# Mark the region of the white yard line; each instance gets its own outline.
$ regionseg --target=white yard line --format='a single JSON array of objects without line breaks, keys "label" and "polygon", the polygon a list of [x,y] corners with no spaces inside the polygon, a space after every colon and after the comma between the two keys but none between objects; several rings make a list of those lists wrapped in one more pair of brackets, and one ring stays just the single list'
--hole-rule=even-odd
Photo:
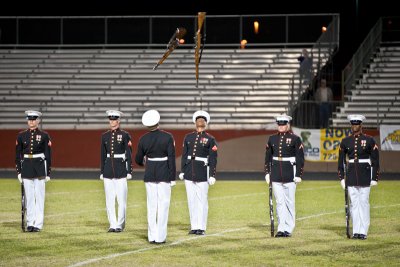
[{"label": "white yard line", "polygon": [[83,266],[92,263],[104,260],[106,260],[114,258],[137,253],[144,252],[151,250],[159,249],[164,247],[168,247],[172,246],[179,245],[185,242],[202,238],[223,235],[224,233],[235,232],[247,229],[249,227],[241,227],[243,228],[230,229],[217,233],[205,235],[203,236],[197,236],[189,238],[178,240],[168,244],[162,245],[154,245],[147,247],[131,251],[120,253],[111,254],[103,257],[95,258],[80,262],[77,263],[72,265],[69,265],[69,267],[74,267]]},{"label": "white yard line", "polygon": [[[242,227],[240,228],[230,229],[220,232],[212,234],[208,234],[203,236],[197,236],[189,238],[178,240],[168,244],[162,245],[155,245],[135,250],[119,253],[112,254],[102,257],[94,258],[84,261],[73,264],[67,267],[77,267],[86,265],[92,263],[123,256],[137,253],[144,252],[151,250],[159,249],[176,245],[179,245],[183,243],[201,238],[204,238],[216,236],[220,236],[226,233],[240,231],[248,229],[250,227]],[[333,212],[328,212],[297,218],[296,221],[300,221],[327,215],[330,215],[342,212],[343,211],[335,211]],[[395,204],[383,206],[375,206],[370,208],[386,208],[391,207],[400,206],[400,202],[399,204]]]}]

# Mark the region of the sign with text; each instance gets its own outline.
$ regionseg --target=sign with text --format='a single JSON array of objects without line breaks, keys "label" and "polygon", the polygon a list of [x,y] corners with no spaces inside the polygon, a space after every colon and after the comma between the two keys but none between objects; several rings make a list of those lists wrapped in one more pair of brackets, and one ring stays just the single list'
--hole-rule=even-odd
[{"label": "sign with text", "polygon": [[305,160],[319,162],[337,162],[338,158],[338,153],[341,140],[347,136],[351,135],[351,129],[336,128],[322,129],[304,129],[292,127],[293,132],[301,138],[304,146],[304,150]]}]

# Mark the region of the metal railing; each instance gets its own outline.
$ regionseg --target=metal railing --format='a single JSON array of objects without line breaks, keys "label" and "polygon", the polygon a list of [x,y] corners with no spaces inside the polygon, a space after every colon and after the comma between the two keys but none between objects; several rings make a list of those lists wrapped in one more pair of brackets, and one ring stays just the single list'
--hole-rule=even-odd
[{"label": "metal railing", "polygon": [[[55,16],[41,17],[0,17],[0,26],[1,32],[0,47],[10,46],[15,47],[144,47],[159,47],[165,45],[177,27],[183,27],[187,29],[184,46],[194,46],[193,37],[197,29],[197,16],[170,15],[172,16],[77,16],[59,17]],[[246,47],[291,46],[304,46],[314,44],[320,35],[322,27],[340,15],[323,13],[321,14],[299,14],[291,15],[287,14],[261,15],[207,15],[204,26],[204,35],[207,39],[205,44],[216,47],[227,46],[240,47],[241,40],[246,39],[247,43]],[[255,20],[259,25],[258,32],[255,32],[254,25]],[[307,28],[307,34],[304,33]]]},{"label": "metal railing", "polygon": [[[346,101],[333,101],[325,102],[323,108],[320,103],[315,100],[311,97],[308,99],[296,102],[290,102],[293,107],[293,111],[292,115],[293,119],[292,125],[299,128],[312,129],[318,129],[336,127],[333,122],[335,119],[338,123],[339,127],[348,125],[347,116],[349,114],[363,114],[367,119],[363,122],[364,128],[379,128],[381,124],[393,124],[397,125],[400,124],[400,115],[397,111],[396,105],[394,105],[395,101],[380,100],[370,101],[364,106],[357,106],[357,109],[353,107],[350,109],[343,108],[344,102]],[[344,110],[340,110],[341,106]]]},{"label": "metal railing", "polygon": [[351,89],[353,85],[362,73],[364,68],[370,61],[372,56],[381,43],[382,37],[382,18],[380,18],[368,34],[350,61],[342,72],[342,98]]},{"label": "metal railing", "polygon": [[[339,37],[340,17],[334,17],[332,21],[329,25],[326,30],[319,38],[312,47],[309,52],[312,59],[313,60],[313,64],[310,70],[310,75],[311,77],[304,79],[300,73],[300,69],[292,76],[291,81],[290,103],[295,104],[298,102],[307,89],[313,90],[313,83],[315,78],[319,80],[320,73],[325,64],[331,60],[331,59],[339,49]],[[289,114],[292,114],[294,105],[289,104],[288,109]]]}]

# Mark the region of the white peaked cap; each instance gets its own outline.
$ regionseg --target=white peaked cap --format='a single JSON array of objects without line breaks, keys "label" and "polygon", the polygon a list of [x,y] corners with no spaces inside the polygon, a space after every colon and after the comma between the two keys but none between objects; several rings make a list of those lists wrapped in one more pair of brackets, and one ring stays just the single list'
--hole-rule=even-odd
[{"label": "white peaked cap", "polygon": [[204,117],[206,119],[207,125],[210,121],[210,117],[209,113],[203,110],[198,110],[200,111],[196,111],[193,115],[193,122],[196,123],[196,119],[199,117]]},{"label": "white peaked cap", "polygon": [[359,121],[363,122],[366,118],[365,116],[358,114],[350,114],[352,115],[348,115],[347,118],[350,122],[353,121]]},{"label": "white peaked cap", "polygon": [[156,125],[160,120],[160,115],[158,111],[156,110],[149,110],[145,112],[142,117],[142,122],[144,126],[150,127]]},{"label": "white peaked cap", "polygon": [[275,117],[277,122],[280,121],[285,121],[290,122],[292,119],[292,117],[285,114],[281,114],[283,115],[279,115]]},{"label": "white peaked cap", "polygon": [[25,111],[26,116],[29,117],[27,116],[32,116],[41,117],[42,115],[42,113],[38,111],[30,110],[26,110],[28,111]]},{"label": "white peaked cap", "polygon": [[108,117],[120,117],[124,114],[123,113],[117,110],[107,110],[106,113]]}]

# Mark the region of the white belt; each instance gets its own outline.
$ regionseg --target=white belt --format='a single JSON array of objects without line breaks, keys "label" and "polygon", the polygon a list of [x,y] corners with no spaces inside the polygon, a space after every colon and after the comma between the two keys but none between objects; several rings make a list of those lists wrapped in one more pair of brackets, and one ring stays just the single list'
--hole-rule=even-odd
[{"label": "white belt", "polygon": [[[125,154],[114,154],[113,156],[112,154],[113,158],[121,158],[125,159]],[[110,154],[107,154],[107,157],[110,158],[112,156]]]},{"label": "white belt", "polygon": [[157,158],[147,158],[147,160],[152,161],[167,161],[168,159],[168,157],[159,157]]},{"label": "white belt", "polygon": [[41,154],[24,154],[24,158],[43,158],[44,160],[45,156],[44,153],[39,153]]},{"label": "white belt", "polygon": [[[195,160],[205,162],[203,163],[208,164],[208,158],[202,157],[194,157]],[[188,156],[188,159],[192,159],[192,157],[190,156]]]},{"label": "white belt", "polygon": [[[371,160],[369,159],[358,159],[358,163],[369,163],[371,166]],[[350,159],[349,162],[349,163],[353,163],[356,161],[354,159]]]},{"label": "white belt", "polygon": [[295,162],[296,158],[295,160],[295,157],[273,157],[273,160],[280,161],[286,161]]}]

